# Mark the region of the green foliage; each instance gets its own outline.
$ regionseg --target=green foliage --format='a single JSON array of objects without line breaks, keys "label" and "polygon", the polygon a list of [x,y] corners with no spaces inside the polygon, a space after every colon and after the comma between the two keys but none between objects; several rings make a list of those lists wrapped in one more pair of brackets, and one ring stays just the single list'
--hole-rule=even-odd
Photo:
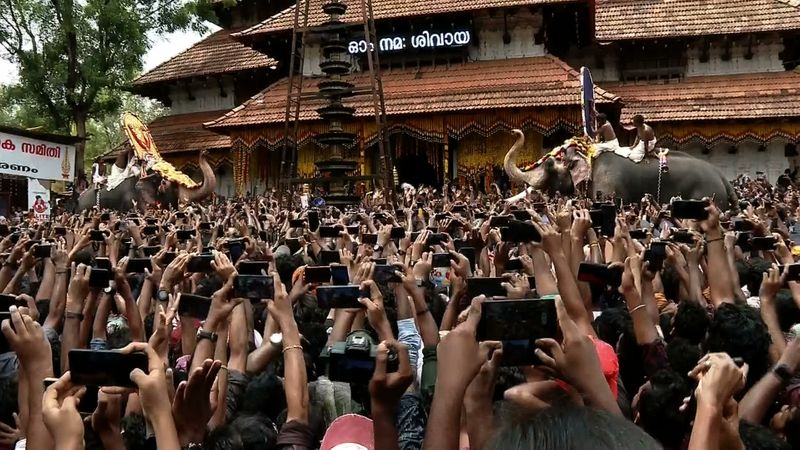
[{"label": "green foliage", "polygon": [[142,69],[142,58],[150,46],[149,35],[190,28],[201,30],[203,21],[214,15],[209,0],[182,1],[174,0],[0,0],[0,50],[19,67],[19,85],[10,88],[22,97],[17,103],[21,116],[27,119],[38,117],[47,118],[50,131],[69,133],[73,131],[80,136],[86,135],[87,121],[92,117],[103,121],[108,114],[119,112],[122,102],[121,91]]}]

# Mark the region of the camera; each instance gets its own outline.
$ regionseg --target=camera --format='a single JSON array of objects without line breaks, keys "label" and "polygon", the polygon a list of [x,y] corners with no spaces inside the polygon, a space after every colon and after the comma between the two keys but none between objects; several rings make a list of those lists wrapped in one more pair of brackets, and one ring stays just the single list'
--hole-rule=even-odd
[{"label": "camera", "polygon": [[[350,332],[345,341],[336,342],[322,352],[321,357],[327,361],[328,377],[331,381],[339,381],[353,383],[368,383],[372,378],[375,368],[377,352],[375,341],[369,333],[363,330]],[[387,372],[397,372],[399,364],[397,354],[390,351],[387,366]]]}]

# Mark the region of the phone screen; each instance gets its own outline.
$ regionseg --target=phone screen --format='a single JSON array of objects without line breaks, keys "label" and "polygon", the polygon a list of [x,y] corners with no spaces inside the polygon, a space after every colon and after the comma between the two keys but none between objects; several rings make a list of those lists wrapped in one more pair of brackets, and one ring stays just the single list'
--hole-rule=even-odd
[{"label": "phone screen", "polygon": [[252,300],[270,299],[274,298],[274,280],[272,276],[264,275],[247,275],[239,274],[236,279],[235,290],[236,297],[246,298]]},{"label": "phone screen", "polygon": [[360,286],[354,285],[347,285],[345,286],[321,286],[316,289],[318,304],[321,308],[365,308],[362,304],[357,301],[362,294],[360,290]]},{"label": "phone screen", "polygon": [[492,340],[503,342],[503,351],[502,366],[531,365],[538,362],[534,352],[536,340],[542,338],[556,338],[558,334],[558,324],[554,299],[527,299],[525,300],[496,300],[483,303],[481,317],[477,330],[477,337],[479,341]]},{"label": "phone screen", "polygon": [[362,244],[371,245],[376,245],[377,243],[377,234],[375,234],[365,233],[361,235],[361,242]]},{"label": "phone screen", "polygon": [[337,265],[335,266],[330,266],[331,276],[331,284],[335,286],[347,286],[350,282],[348,268],[342,265]]},{"label": "phone screen", "polygon": [[467,278],[467,293],[469,300],[480,295],[484,295],[488,298],[495,297],[507,297],[507,292],[501,285],[504,280],[502,277],[486,277],[484,278]]},{"label": "phone screen", "polygon": [[190,258],[187,264],[187,272],[194,273],[206,273],[212,271],[211,263],[213,260],[213,255],[207,254],[203,254],[199,255],[195,255]]},{"label": "phone screen", "polygon": [[147,354],[138,352],[128,354],[124,354],[114,350],[103,350],[71,349],[68,355],[72,383],[79,385],[136,387],[130,379],[130,373],[137,368],[146,373],[149,373]]},{"label": "phone screen", "polygon": [[261,275],[264,273],[268,273],[269,265],[268,261],[243,261],[238,264],[238,273],[242,275]]},{"label": "phone screen", "polygon": [[202,320],[206,318],[210,309],[211,303],[211,299],[208,297],[190,294],[180,294],[180,298],[178,307],[178,311],[181,316],[187,316]]},{"label": "phone screen", "polygon": [[581,262],[579,266],[577,278],[579,281],[594,285],[603,286],[612,286],[617,287],[621,284],[623,272],[620,268],[610,268],[606,265],[586,262]]},{"label": "phone screen", "polygon": [[701,200],[677,200],[672,203],[672,217],[679,219],[685,219],[704,220],[708,218],[708,213],[705,209],[709,206],[708,202]]},{"label": "phone screen", "polygon": [[304,270],[304,281],[307,283],[329,283],[331,279],[331,271],[329,266],[307,266]]},{"label": "phone screen", "polygon": [[340,258],[340,254],[338,251],[330,250],[321,250],[320,261],[322,265],[338,264],[341,262]]},{"label": "phone screen", "polygon": [[97,268],[93,268],[90,273],[89,286],[96,288],[104,288],[108,287],[111,279],[111,273],[109,270]]},{"label": "phone screen", "polygon": [[126,273],[145,273],[145,269],[152,272],[152,264],[150,258],[133,258],[129,259],[126,267]]}]

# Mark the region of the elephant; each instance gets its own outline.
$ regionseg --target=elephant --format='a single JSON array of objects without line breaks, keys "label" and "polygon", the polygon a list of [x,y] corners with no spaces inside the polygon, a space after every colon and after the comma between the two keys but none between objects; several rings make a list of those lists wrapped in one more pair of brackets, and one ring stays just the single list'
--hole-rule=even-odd
[{"label": "elephant", "polygon": [[[591,174],[585,158],[575,154],[579,139],[568,140],[561,148],[566,156],[560,160],[549,156],[540,166],[528,171],[522,171],[516,164],[517,153],[524,143],[524,132],[515,129],[516,140],[504,158],[504,169],[512,181],[523,183],[548,194],[574,195],[576,180],[590,179],[592,197],[596,198],[597,194],[613,195],[628,204],[640,202],[646,194],[657,195],[660,169],[658,159],[646,159],[639,163],[611,152],[605,152],[595,156],[591,162]],[[661,174],[661,187],[659,203],[667,203],[671,198],[679,196],[684,199],[713,198],[716,206],[722,209],[738,210],[738,199],[731,185],[718,168],[707,162],[693,157],[683,152],[669,151],[668,156],[669,171]]]},{"label": "elephant", "polygon": [[[203,184],[194,188],[188,188],[173,182],[161,183],[165,179],[156,172],[141,178],[134,176],[128,177],[112,190],[101,188],[100,192],[99,205],[100,209],[111,209],[126,212],[134,209],[134,199],[142,212],[148,205],[152,205],[157,202],[164,207],[177,207],[179,203],[188,203],[200,201],[210,196],[216,188],[216,177],[205,156],[205,152],[201,152],[198,164],[203,176]],[[82,193],[77,199],[76,212],[81,212],[97,205],[97,193],[96,188],[92,187]]]}]

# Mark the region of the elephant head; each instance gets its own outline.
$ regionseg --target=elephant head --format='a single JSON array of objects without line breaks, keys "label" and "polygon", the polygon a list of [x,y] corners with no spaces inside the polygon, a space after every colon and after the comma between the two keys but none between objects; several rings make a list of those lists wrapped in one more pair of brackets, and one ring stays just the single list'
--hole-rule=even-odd
[{"label": "elephant head", "polygon": [[524,144],[525,138],[521,130],[516,129],[512,132],[518,137],[507,153],[504,159],[504,169],[513,182],[525,184],[531,186],[535,189],[552,194],[558,192],[565,196],[574,193],[574,186],[570,170],[572,165],[549,156],[540,166],[528,171],[523,171],[516,165],[517,153]]},{"label": "elephant head", "polygon": [[194,188],[188,188],[177,183],[167,180],[157,173],[141,178],[136,184],[136,188],[138,196],[145,205],[153,205],[156,201],[164,205],[178,206],[179,203],[188,203],[201,201],[211,195],[214,191],[216,187],[216,177],[212,169],[205,156],[206,152],[201,152],[199,159],[199,166],[203,175],[203,184]]},{"label": "elephant head", "polygon": [[201,201],[210,196],[216,190],[216,177],[211,167],[206,158],[207,151],[201,151],[199,157],[198,164],[203,176],[203,182],[201,186],[193,188],[188,188],[184,186],[178,186],[178,198],[180,202],[189,203]]}]

